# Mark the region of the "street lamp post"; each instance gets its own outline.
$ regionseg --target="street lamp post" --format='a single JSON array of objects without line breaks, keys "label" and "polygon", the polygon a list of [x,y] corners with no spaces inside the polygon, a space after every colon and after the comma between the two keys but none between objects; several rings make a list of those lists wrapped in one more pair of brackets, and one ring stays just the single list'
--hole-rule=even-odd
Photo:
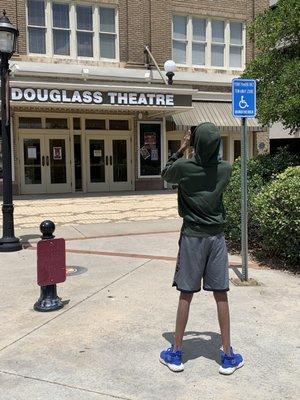
[{"label": "street lamp post", "polygon": [[12,174],[11,151],[10,120],[10,105],[9,68],[9,61],[16,48],[16,40],[18,35],[18,31],[10,22],[4,10],[0,21],[0,56],[1,60],[0,64],[1,86],[1,122],[3,170],[3,203],[2,207],[3,219],[3,235],[0,241],[0,252],[8,252],[17,251],[22,249],[22,245],[19,239],[14,236],[13,204],[12,187]]},{"label": "street lamp post", "polygon": [[173,83],[173,78],[175,74],[174,73],[176,69],[176,63],[172,60],[167,60],[164,64],[164,69],[166,73],[166,75],[168,79],[168,85],[172,85]]}]

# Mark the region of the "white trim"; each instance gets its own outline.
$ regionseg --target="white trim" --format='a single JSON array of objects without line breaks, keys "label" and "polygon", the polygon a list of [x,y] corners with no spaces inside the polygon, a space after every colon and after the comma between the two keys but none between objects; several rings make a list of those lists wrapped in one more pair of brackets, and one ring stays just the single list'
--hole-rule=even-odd
[{"label": "white trim", "polygon": [[148,121],[138,121],[137,138],[137,152],[138,172],[138,179],[156,179],[162,177],[159,175],[141,175],[140,172],[140,166],[141,168],[140,161],[140,155],[139,151],[140,147],[140,125],[143,124],[159,124],[160,126],[160,138],[161,156],[160,154],[161,162],[161,168],[162,170],[163,162],[163,152],[162,154],[163,148],[163,121],[152,121],[146,120]]},{"label": "white trim", "polygon": [[[163,133],[163,146],[162,153],[162,165],[165,166],[167,162],[168,158],[168,153],[167,155],[168,149],[168,142],[166,126],[166,119],[164,116],[162,121]],[[164,180],[164,186],[165,190],[168,186],[168,183]]]},{"label": "white trim", "polygon": [[77,46],[76,29],[71,29],[71,27],[75,27],[76,25],[76,7],[75,3],[72,2],[70,5],[70,57],[74,59],[77,58]]},{"label": "white trim", "polygon": [[100,34],[99,36],[100,28],[100,18],[99,7],[95,5],[94,6],[93,19],[93,23],[95,30],[96,34],[94,36],[94,56],[96,59],[100,59]]},{"label": "white trim", "polygon": [[[18,77],[29,77],[30,79],[49,78],[60,78],[61,81],[64,77],[82,80],[82,65],[70,64],[64,63],[58,64],[47,62],[42,62],[21,61],[13,60],[11,63],[13,78]],[[144,69],[131,69],[113,66],[102,65],[104,66],[88,66],[89,73],[88,77],[89,81],[98,80],[112,80],[116,82],[120,81],[124,86],[124,81],[128,82],[128,86],[135,84],[143,85],[150,88],[153,85],[147,85]],[[182,83],[188,85],[205,85],[209,84],[213,86],[231,86],[232,79],[238,78],[240,74],[237,74],[236,69],[230,73],[205,72],[203,67],[194,67],[195,72],[187,71],[176,71],[175,76],[176,83]],[[153,83],[159,85],[161,82],[161,78],[157,71],[153,71]],[[164,85],[165,91],[174,92],[177,88]],[[192,91],[191,87],[189,90]]]}]

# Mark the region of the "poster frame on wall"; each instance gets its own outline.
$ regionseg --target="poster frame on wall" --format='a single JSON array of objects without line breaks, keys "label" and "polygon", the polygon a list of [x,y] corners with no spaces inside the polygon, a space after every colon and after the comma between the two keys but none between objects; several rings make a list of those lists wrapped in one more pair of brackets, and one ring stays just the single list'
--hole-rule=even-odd
[{"label": "poster frame on wall", "polygon": [[163,156],[164,153],[163,138],[164,133],[163,128],[163,122],[161,121],[152,121],[146,120],[148,121],[138,121],[138,129],[137,142],[138,146],[137,150],[138,170],[138,178],[141,179],[146,178],[144,179],[149,179],[153,178],[156,179],[161,177],[161,175],[160,174],[156,175],[142,175],[141,172],[140,151],[141,146],[140,139],[140,128],[142,124],[153,125],[153,124],[158,125],[160,125],[160,146],[161,152],[160,157],[161,161],[160,166],[160,170],[161,168],[162,170],[164,157]]}]

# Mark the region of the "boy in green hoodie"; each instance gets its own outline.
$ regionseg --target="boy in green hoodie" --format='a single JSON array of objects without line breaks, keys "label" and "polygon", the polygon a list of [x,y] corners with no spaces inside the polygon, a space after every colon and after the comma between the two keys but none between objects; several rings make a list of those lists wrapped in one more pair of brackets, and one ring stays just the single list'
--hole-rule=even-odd
[{"label": "boy in green hoodie", "polygon": [[201,280],[203,280],[203,289],[213,292],[216,301],[223,349],[221,357],[220,373],[229,375],[244,364],[242,356],[233,352],[230,342],[230,320],[227,293],[229,289],[228,255],[223,231],[224,227],[225,213],[222,198],[223,193],[230,180],[231,172],[231,165],[219,157],[221,142],[220,132],[214,124],[206,122],[196,128],[193,141],[194,155],[190,160],[183,157],[184,152],[190,143],[190,132],[186,135],[179,150],[171,156],[161,174],[163,179],[170,183],[178,184],[178,205],[179,215],[183,218],[176,269],[173,284],[180,292],[176,323],[174,342],[173,346],[161,352],[160,361],[175,372],[183,371],[182,354],[182,341],[188,319],[190,304],[194,293],[201,291]]}]

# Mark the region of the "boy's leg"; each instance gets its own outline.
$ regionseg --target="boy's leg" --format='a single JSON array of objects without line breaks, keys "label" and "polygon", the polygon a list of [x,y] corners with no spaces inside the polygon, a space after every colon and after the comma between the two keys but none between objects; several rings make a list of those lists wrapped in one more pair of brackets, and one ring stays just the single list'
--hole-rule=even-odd
[{"label": "boy's leg", "polygon": [[214,297],[216,301],[218,314],[218,318],[220,327],[222,344],[224,353],[229,354],[231,354],[230,333],[230,318],[228,300],[227,296],[227,292],[216,292],[218,291],[214,292]]},{"label": "boy's leg", "polygon": [[228,301],[227,296],[227,292],[219,292],[215,291],[214,296],[217,304],[219,324],[220,326],[222,343],[223,347],[223,352],[221,352],[221,364],[219,370],[220,373],[226,375],[230,375],[236,370],[244,365],[244,361],[242,356],[238,353],[234,353],[231,347],[230,342],[230,319]]},{"label": "boy's leg", "polygon": [[181,350],[182,346],[183,337],[188,319],[189,313],[190,304],[192,300],[193,296],[193,293],[181,292],[179,299],[178,307],[177,312],[176,325],[174,341],[174,351]]}]

